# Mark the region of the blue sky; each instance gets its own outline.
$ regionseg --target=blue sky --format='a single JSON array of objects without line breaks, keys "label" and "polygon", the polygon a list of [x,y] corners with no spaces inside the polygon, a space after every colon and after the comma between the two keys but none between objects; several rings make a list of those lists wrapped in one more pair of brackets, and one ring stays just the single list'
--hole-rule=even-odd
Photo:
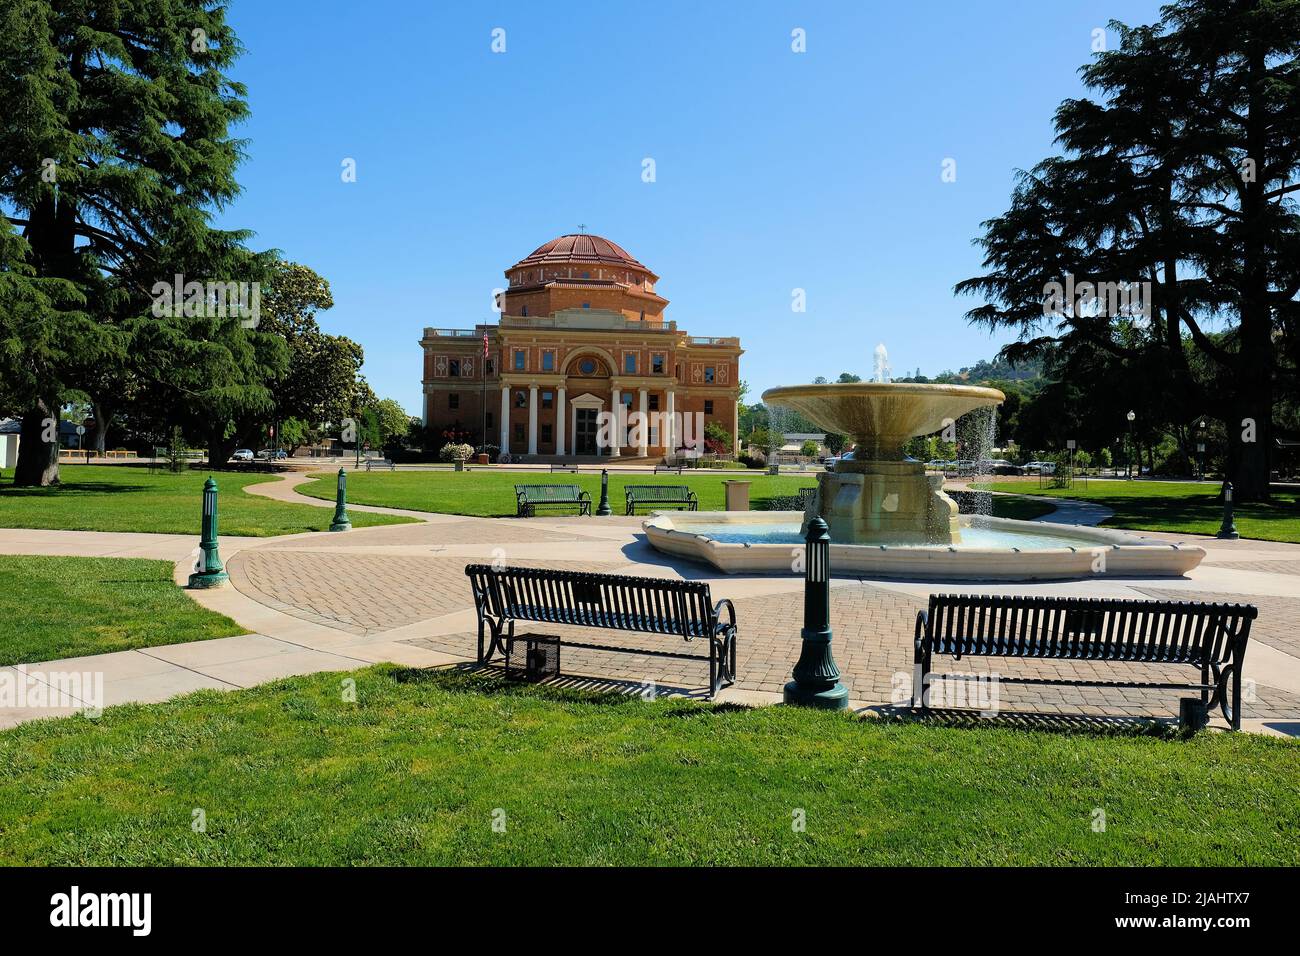
[{"label": "blue sky", "polygon": [[[253,228],[257,248],[275,247],[329,279],[337,303],[321,324],[364,345],[367,376],[377,393],[419,413],[422,327],[466,327],[492,318],[490,296],[504,269],[546,240],[579,228],[611,238],[659,274],[670,317],[694,335],[741,335],[752,402],[763,388],[851,371],[868,375],[876,342],[887,344],[895,375],[955,369],[992,356],[1003,342],[962,319],[975,301],[952,296],[953,283],[979,272],[978,223],[1005,210],[1015,172],[1052,153],[1051,114],[1062,99],[1082,93],[1076,70],[1091,57],[1092,31],[1113,18],[1134,24],[1156,19],[1157,0],[934,0],[928,3],[452,3],[420,1],[232,0],[230,18],[248,51],[232,74],[248,85],[252,117],[236,131],[251,141],[239,177],[245,193],[218,218],[223,226]],[[806,53],[791,52],[791,30],[806,32]],[[343,159],[356,160],[357,182],[341,181]],[[943,160],[956,160],[956,182],[941,181]],[[796,288],[806,290],[806,313],[790,309]],[[491,52],[495,28],[505,30],[505,53]],[[655,160],[655,183],[642,182],[645,158]]]}]

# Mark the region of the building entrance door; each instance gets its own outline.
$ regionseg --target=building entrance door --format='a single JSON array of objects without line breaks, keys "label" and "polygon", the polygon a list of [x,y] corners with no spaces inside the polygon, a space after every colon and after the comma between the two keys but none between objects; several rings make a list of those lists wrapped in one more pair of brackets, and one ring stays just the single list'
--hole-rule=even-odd
[{"label": "building entrance door", "polygon": [[597,429],[597,408],[575,408],[576,416],[574,450],[574,455],[597,455],[596,439]]}]

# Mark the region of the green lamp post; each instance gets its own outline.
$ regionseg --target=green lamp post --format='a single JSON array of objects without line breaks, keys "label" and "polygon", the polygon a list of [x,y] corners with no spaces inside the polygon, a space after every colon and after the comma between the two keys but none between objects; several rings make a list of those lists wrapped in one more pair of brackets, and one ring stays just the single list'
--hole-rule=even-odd
[{"label": "green lamp post", "polygon": [[1220,529],[1216,534],[1216,539],[1235,540],[1241,536],[1235,527],[1233,497],[1233,487],[1231,482],[1224,482],[1223,489],[1224,511]]},{"label": "green lamp post", "polygon": [[219,554],[218,535],[218,516],[217,483],[210,476],[205,483],[203,493],[199,568],[189,576],[188,583],[190,588],[199,589],[217,587],[229,580]]},{"label": "green lamp post", "polygon": [[612,510],[608,495],[608,473],[606,469],[602,469],[601,478],[601,491],[599,503],[596,512],[596,516],[608,516],[612,514]]},{"label": "green lamp post", "polygon": [[803,643],[799,658],[793,669],[793,680],[785,685],[783,698],[786,704],[833,710],[846,709],[848,701],[848,689],[839,681],[840,673],[832,655],[829,603],[830,577],[829,559],[830,537],[827,523],[820,517],[810,520],[806,537],[805,562],[804,626],[801,633]]},{"label": "green lamp post", "polygon": [[328,531],[334,532],[351,530],[352,526],[346,508],[346,490],[347,474],[345,468],[339,468],[337,479],[336,506],[333,519]]}]

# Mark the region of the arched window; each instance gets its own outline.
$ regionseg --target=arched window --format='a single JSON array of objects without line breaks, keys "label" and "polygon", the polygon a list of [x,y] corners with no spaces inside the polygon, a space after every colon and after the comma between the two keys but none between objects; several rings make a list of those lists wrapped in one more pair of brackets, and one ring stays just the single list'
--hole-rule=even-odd
[{"label": "arched window", "polygon": [[515,408],[524,408],[527,404],[527,397],[524,391],[520,390],[515,393]]}]

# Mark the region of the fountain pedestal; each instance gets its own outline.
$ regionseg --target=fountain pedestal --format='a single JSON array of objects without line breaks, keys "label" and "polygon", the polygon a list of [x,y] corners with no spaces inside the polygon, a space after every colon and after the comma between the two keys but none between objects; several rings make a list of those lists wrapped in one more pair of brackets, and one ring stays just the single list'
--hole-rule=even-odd
[{"label": "fountain pedestal", "polygon": [[888,461],[841,462],[839,466],[853,469],[821,474],[818,479],[819,492],[805,517],[802,531],[806,534],[809,518],[819,515],[827,522],[833,541],[868,544],[948,544],[960,541],[957,504],[942,491],[942,476],[926,476],[920,461]]}]

